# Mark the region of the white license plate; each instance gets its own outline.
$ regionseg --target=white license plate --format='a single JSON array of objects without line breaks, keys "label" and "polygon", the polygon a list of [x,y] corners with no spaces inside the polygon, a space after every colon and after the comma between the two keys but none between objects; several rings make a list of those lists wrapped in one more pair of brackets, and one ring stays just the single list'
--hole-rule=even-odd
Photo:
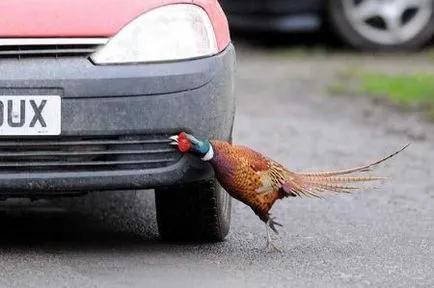
[{"label": "white license plate", "polygon": [[32,95],[12,95],[8,96],[4,95],[0,97],[0,136],[5,136],[10,135],[17,136],[40,135],[59,135],[61,132],[61,100],[60,96],[52,95],[40,95],[36,96]]}]

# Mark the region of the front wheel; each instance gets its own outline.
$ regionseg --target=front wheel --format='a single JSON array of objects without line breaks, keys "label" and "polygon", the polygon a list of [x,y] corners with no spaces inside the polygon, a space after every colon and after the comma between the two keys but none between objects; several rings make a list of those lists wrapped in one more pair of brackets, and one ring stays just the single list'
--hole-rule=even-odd
[{"label": "front wheel", "polygon": [[222,241],[229,232],[231,217],[231,198],[221,187],[215,179],[207,181],[179,186],[155,189],[155,194],[157,221],[160,236],[163,240],[176,241]]},{"label": "front wheel", "polygon": [[328,5],[328,11],[329,21],[337,33],[346,42],[356,48],[361,50],[376,51],[408,51],[418,49],[427,44],[434,34],[434,0],[409,0],[391,1],[369,0],[329,0]]}]

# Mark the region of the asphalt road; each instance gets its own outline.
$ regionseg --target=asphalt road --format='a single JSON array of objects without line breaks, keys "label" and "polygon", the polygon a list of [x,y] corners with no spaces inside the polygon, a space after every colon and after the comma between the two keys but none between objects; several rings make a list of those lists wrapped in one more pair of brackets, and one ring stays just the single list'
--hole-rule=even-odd
[{"label": "asphalt road", "polygon": [[[234,201],[231,231],[225,242],[211,245],[172,245],[158,243],[152,191],[142,191],[123,193],[111,193],[105,201],[97,194],[80,199],[53,204],[41,202],[32,204],[10,201],[0,205],[0,287],[81,287],[371,287],[434,287],[434,178],[433,127],[409,114],[402,114],[390,108],[373,105],[364,99],[351,97],[329,97],[324,92],[324,83],[334,67],[343,64],[338,60],[326,58],[297,60],[277,59],[267,60],[262,52],[250,53],[240,49],[237,76],[238,107],[234,140],[263,152],[295,170],[342,168],[362,164],[387,154],[407,143],[413,143],[404,153],[381,166],[378,172],[393,178],[372,191],[362,191],[350,196],[329,197],[325,200],[315,199],[287,199],[276,204],[271,212],[284,225],[278,236],[273,236],[283,253],[270,253],[265,250],[265,228],[248,207]],[[405,67],[405,63],[391,61],[359,60],[360,65],[376,64],[386,67]]]}]

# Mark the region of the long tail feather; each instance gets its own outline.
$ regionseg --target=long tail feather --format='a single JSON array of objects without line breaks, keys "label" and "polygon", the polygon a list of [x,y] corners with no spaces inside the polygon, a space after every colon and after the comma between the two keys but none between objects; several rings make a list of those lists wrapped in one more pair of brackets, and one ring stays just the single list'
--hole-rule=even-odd
[{"label": "long tail feather", "polygon": [[308,180],[311,181],[332,182],[342,182],[346,183],[353,182],[363,182],[370,181],[385,180],[389,178],[387,177],[371,176],[338,176],[340,177],[332,176],[328,177],[322,176],[308,176],[302,175],[303,178]]},{"label": "long tail feather", "polygon": [[290,195],[301,196],[315,197],[320,198],[328,192],[339,193],[351,193],[352,191],[359,190],[361,187],[346,185],[344,183],[356,182],[354,179],[357,178],[357,182],[367,181],[371,181],[384,179],[383,177],[350,177],[350,179],[345,179],[343,176],[340,182],[330,180],[324,177],[314,179],[311,177],[306,178],[302,176],[282,184],[282,189]]},{"label": "long tail feather", "polygon": [[356,172],[366,172],[371,171],[373,167],[378,165],[395,156],[402,151],[407,148],[410,144],[408,144],[404,146],[404,147],[397,151],[377,161],[368,164],[363,166],[347,169],[331,171],[317,172],[298,172],[297,175],[308,176],[326,177],[349,174]]},{"label": "long tail feather", "polygon": [[391,158],[409,146],[409,143],[407,145],[390,155],[367,165],[349,169],[324,172],[316,172],[294,173],[290,179],[282,185],[282,189],[289,195],[302,196],[319,197],[319,198],[327,192],[342,193],[351,193],[352,191],[360,189],[361,187],[352,186],[346,185],[347,183],[364,182],[387,179],[387,177],[371,176],[340,176],[358,172],[363,172],[370,171],[375,166]]}]

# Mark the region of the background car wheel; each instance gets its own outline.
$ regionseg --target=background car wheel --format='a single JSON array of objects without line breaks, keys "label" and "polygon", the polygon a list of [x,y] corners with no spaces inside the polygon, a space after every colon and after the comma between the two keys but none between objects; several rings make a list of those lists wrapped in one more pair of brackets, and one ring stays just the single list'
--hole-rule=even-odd
[{"label": "background car wheel", "polygon": [[231,217],[231,198],[220,186],[216,180],[209,180],[203,182],[175,187],[155,189],[156,210],[159,234],[163,240],[176,241],[222,241],[229,232]]},{"label": "background car wheel", "polygon": [[333,28],[343,40],[357,49],[375,51],[408,51],[420,48],[430,40],[434,33],[434,0],[405,0],[395,1],[373,0],[330,0],[328,3],[328,11],[329,21]]}]

